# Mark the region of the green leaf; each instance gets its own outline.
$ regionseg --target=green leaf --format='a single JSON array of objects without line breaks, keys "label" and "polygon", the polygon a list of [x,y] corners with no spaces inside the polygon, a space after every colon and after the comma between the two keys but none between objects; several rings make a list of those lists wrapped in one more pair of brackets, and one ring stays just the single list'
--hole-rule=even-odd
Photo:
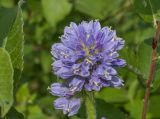
[{"label": "green leaf", "polygon": [[130,117],[132,117],[134,119],[141,119],[142,109],[143,105],[143,101],[140,99],[137,99],[133,100],[133,101],[126,104],[125,106],[126,110],[130,112]]},{"label": "green leaf", "polygon": [[34,100],[36,95],[32,94],[33,95],[30,94],[28,84],[26,83],[22,85],[21,86],[17,92],[16,95],[16,101],[20,104],[25,104],[33,102],[33,100]]},{"label": "green leaf", "polygon": [[151,46],[152,42],[151,44],[152,39],[148,39],[150,40],[145,40],[138,45],[134,45],[132,44],[127,46],[127,48],[126,46],[122,52],[122,56],[125,57],[126,60],[128,65],[127,65],[130,70],[132,70],[132,72],[136,74],[136,75],[141,77],[141,81],[144,82],[148,78],[150,66],[151,60],[151,56],[152,48]]},{"label": "green leaf", "polygon": [[128,43],[132,44],[135,43],[133,44],[138,44],[138,45],[145,41],[146,40],[153,37],[154,35],[155,29],[153,28],[148,27],[150,28],[141,29],[137,29],[133,31],[129,32],[128,32],[124,35],[124,39],[126,39],[126,43],[127,43],[130,44]]},{"label": "green leaf", "polygon": [[37,106],[29,106],[28,111],[29,109],[28,115],[28,119],[47,119],[47,116],[43,114],[42,110]]},{"label": "green leaf", "polygon": [[143,42],[139,47],[138,52],[138,60],[137,67],[140,71],[146,78],[147,80],[149,73],[150,66],[151,60],[151,55],[152,49],[151,45],[146,44],[148,43]]},{"label": "green leaf", "polygon": [[135,93],[136,95],[136,90],[138,86],[138,81],[136,80],[134,80],[130,82],[130,85],[128,91],[128,97],[130,101],[133,101],[134,99]]},{"label": "green leaf", "polygon": [[[120,2],[121,4],[122,0],[115,0],[117,1],[109,0],[76,0],[75,3],[76,6],[75,6],[77,10],[90,16],[97,19],[103,19],[110,15],[114,12],[120,7]],[[113,4],[110,4],[111,3]]]},{"label": "green leaf", "polygon": [[37,103],[40,107],[41,108],[46,112],[49,114],[53,114],[55,112],[53,106],[54,105],[51,105],[53,102],[55,98],[54,96],[46,96],[44,97],[38,99],[40,100],[37,100]]},{"label": "green leaf", "polygon": [[68,0],[42,0],[42,5],[44,16],[48,22],[49,23],[53,26],[57,26],[56,25],[59,21],[63,20],[66,15],[70,13],[72,6],[69,2],[66,1]]},{"label": "green leaf", "polygon": [[106,117],[108,119],[125,119],[125,117],[124,113],[120,111],[121,110],[115,107],[114,106],[114,105],[109,104],[104,101],[105,100],[98,99],[96,100],[96,104],[97,116],[98,114],[97,119],[101,119],[102,117]]},{"label": "green leaf", "polygon": [[134,4],[135,8],[139,14],[144,20],[148,22],[152,22],[159,21],[160,19],[160,4],[159,0],[134,0]]},{"label": "green leaf", "polygon": [[0,0],[0,6],[7,7],[12,7],[13,5],[13,0]]},{"label": "green leaf", "polygon": [[[127,46],[122,50],[121,55],[123,57],[124,57],[127,63],[127,66],[130,66],[131,64],[132,67],[137,68],[137,66],[138,60],[137,55],[134,50],[136,49],[131,48],[134,46],[130,47],[132,46]],[[133,59],[133,57],[134,57],[134,58]]]},{"label": "green leaf", "polygon": [[152,118],[158,118],[156,119],[160,118],[160,112],[159,114],[160,106],[160,102],[159,104],[160,100],[160,96],[156,95],[155,95],[151,97],[150,96],[149,109],[149,113],[151,114]]},{"label": "green leaf", "polygon": [[17,9],[18,8],[0,8],[0,46],[2,46],[3,41],[7,35],[10,29],[13,24],[16,17]]},{"label": "green leaf", "polygon": [[73,119],[82,119],[76,116],[74,116],[70,118]]},{"label": "green leaf", "polygon": [[27,110],[27,106],[30,102],[30,104],[33,103],[34,99],[35,101],[36,95],[34,94],[30,94],[29,87],[28,88],[28,83],[26,83],[22,85],[21,86],[16,93],[16,101],[18,104],[19,105],[15,108],[19,111],[25,113],[25,111]]},{"label": "green leaf", "polygon": [[10,31],[6,40],[5,48],[9,53],[10,54],[13,67],[14,71],[14,78],[15,84],[16,86],[17,82],[19,79],[20,78],[23,67],[23,56],[24,52],[23,54],[24,41],[23,26],[22,12],[20,6],[20,2],[22,2],[21,0],[19,3],[17,15],[16,19],[11,30]]},{"label": "green leaf", "polygon": [[41,54],[41,59],[40,57],[42,67],[44,72],[47,73],[51,71],[51,66],[52,60],[51,56],[48,52],[44,52],[44,50]]},{"label": "green leaf", "polygon": [[8,53],[5,49],[1,48],[0,49],[0,116],[2,117],[6,116],[5,115],[9,110],[12,105],[13,101],[13,69],[10,57]]},{"label": "green leaf", "polygon": [[24,119],[23,113],[22,115],[20,112],[19,112],[13,107],[12,107],[5,117],[7,119]]},{"label": "green leaf", "polygon": [[127,93],[124,89],[120,89],[110,88],[106,88],[101,91],[97,93],[96,94],[96,98],[102,99],[106,101],[107,102],[111,103],[120,102],[124,102],[128,100]]}]

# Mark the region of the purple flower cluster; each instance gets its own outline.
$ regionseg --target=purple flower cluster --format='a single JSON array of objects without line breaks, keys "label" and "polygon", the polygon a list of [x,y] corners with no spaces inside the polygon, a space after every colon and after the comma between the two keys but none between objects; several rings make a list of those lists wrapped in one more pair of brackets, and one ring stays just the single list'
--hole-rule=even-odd
[{"label": "purple flower cluster", "polygon": [[116,36],[116,32],[107,27],[100,28],[102,27],[98,21],[95,21],[85,22],[85,21],[77,25],[75,23],[71,23],[69,27],[65,27],[64,33],[61,37],[61,43],[55,43],[52,47],[51,53],[52,53],[54,60],[53,64],[52,64],[54,72],[57,76],[63,79],[63,83],[53,83],[50,90],[51,94],[61,97],[54,101],[54,105],[55,109],[59,109],[63,110],[63,113],[71,116],[77,113],[80,107],[80,99],[78,94],[83,90],[90,91],[98,91],[104,87],[119,87],[123,86],[123,81],[119,78],[115,67],[123,67],[127,63],[123,59],[119,59],[118,56],[119,56],[118,51],[123,48],[124,44],[124,40]]}]

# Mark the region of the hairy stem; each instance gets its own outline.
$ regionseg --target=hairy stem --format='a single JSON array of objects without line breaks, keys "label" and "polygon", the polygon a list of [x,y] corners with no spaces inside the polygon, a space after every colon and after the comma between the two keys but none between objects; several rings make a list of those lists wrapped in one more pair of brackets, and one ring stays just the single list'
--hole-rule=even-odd
[{"label": "hairy stem", "polygon": [[96,112],[95,105],[95,101],[93,93],[89,93],[86,98],[85,101],[86,108],[87,114],[87,119],[96,119]]},{"label": "hairy stem", "polygon": [[150,68],[149,77],[146,83],[146,88],[144,100],[143,110],[142,115],[142,119],[146,119],[147,110],[149,97],[150,95],[151,84],[154,78],[154,75],[156,63],[156,51],[158,43],[158,41],[160,33],[160,22],[157,22],[157,29],[154,37],[152,43],[152,54]]}]

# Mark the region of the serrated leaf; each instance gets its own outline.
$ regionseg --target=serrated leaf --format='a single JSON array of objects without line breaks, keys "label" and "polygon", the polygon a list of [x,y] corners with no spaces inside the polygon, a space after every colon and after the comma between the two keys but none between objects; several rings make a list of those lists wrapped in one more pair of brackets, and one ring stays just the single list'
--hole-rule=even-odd
[{"label": "serrated leaf", "polygon": [[22,12],[20,7],[20,3],[19,2],[18,10],[15,22],[14,23],[11,30],[10,31],[6,40],[5,48],[9,53],[10,54],[13,67],[14,71],[14,78],[15,84],[16,86],[17,82],[19,79],[20,78],[23,67],[23,56],[24,52],[23,54],[24,41],[23,26]]},{"label": "serrated leaf", "polygon": [[0,46],[2,46],[3,41],[7,35],[10,29],[13,24],[16,17],[17,9],[18,8],[0,8]]},{"label": "serrated leaf", "polygon": [[42,8],[44,15],[44,16],[48,22],[49,23],[50,23],[54,28],[56,24],[60,21],[71,11],[72,5],[66,0],[42,0],[41,3],[42,1],[42,6],[43,10]]},{"label": "serrated leaf", "polygon": [[13,69],[10,57],[8,53],[5,49],[1,48],[0,49],[0,116],[3,117],[4,117],[4,116],[9,110],[12,105],[13,101]]},{"label": "serrated leaf", "polygon": [[127,91],[126,93],[124,89],[107,88],[106,88],[101,91],[97,93],[96,94],[96,98],[102,99],[109,103],[124,102],[128,100],[127,93]]},{"label": "serrated leaf", "polygon": [[[120,5],[120,2],[121,4],[122,0],[115,0],[117,1],[109,0],[76,0],[75,3],[76,6],[75,6],[77,10],[90,16],[97,19],[103,19],[111,14],[117,10]],[[110,4],[111,3],[113,4]]]}]

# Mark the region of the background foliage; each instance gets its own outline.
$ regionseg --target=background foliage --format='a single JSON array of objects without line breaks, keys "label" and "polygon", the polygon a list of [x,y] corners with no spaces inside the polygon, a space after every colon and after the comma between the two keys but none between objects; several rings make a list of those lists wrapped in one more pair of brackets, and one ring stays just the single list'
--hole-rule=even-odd
[{"label": "background foliage", "polygon": [[[117,69],[125,83],[124,87],[120,89],[107,88],[102,90],[100,93],[96,93],[96,104],[98,119],[102,117],[107,117],[107,119],[141,119],[142,106],[145,88],[145,82],[148,76],[151,54],[151,41],[154,35],[155,29],[155,21],[160,19],[160,0],[26,0],[22,6],[23,12],[23,18],[22,20],[21,3],[18,5],[18,0],[0,0],[0,109],[2,119],[6,113],[6,119],[69,119],[63,115],[61,111],[54,111],[53,104],[54,97],[49,94],[47,87],[53,82],[57,81],[58,78],[52,74],[51,64],[52,60],[50,52],[51,46],[54,42],[59,42],[59,36],[63,34],[63,28],[71,23],[69,22],[74,22],[78,23],[84,20],[90,20],[97,19],[101,22],[102,26],[111,26],[112,29],[116,29],[118,36],[123,38],[126,42],[125,48],[121,52],[121,57],[127,61],[127,66],[122,69]],[[160,106],[160,57],[159,59],[160,49],[158,49],[156,73],[155,78],[153,82],[147,117],[149,119],[160,119],[160,112],[159,114]],[[86,119],[86,114],[84,105],[83,104],[78,115],[70,118],[72,119]],[[24,43],[23,36],[25,40],[25,46]],[[23,32],[22,27],[24,23]]]}]

